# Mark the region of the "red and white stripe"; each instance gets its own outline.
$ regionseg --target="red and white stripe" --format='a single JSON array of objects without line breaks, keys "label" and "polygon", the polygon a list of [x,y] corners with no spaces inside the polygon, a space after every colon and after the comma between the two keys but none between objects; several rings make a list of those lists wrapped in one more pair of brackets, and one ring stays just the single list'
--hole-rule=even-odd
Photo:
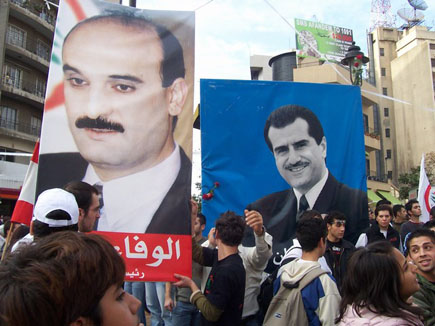
[{"label": "red and white stripe", "polygon": [[39,141],[37,141],[35,145],[34,151],[27,171],[21,191],[19,197],[12,215],[11,222],[24,224],[29,225],[31,221],[33,212],[33,208],[35,200],[36,185],[37,177],[38,166],[39,152]]}]

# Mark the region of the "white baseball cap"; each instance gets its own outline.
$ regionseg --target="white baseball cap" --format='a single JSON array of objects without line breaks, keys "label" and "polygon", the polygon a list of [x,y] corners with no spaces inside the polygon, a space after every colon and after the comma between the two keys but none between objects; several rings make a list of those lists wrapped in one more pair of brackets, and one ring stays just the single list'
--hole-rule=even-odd
[{"label": "white baseball cap", "polygon": [[[38,196],[33,213],[33,219],[48,224],[49,227],[63,227],[73,225],[78,223],[79,209],[74,195],[60,188],[52,188],[54,189],[49,189],[43,192]],[[63,210],[71,217],[68,219],[56,219],[48,217],[46,215],[55,210]]]}]

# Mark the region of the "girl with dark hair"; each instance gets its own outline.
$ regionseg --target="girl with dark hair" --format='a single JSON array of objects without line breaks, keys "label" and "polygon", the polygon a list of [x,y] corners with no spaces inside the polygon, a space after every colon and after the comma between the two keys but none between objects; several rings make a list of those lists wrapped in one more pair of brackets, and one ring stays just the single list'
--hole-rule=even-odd
[{"label": "girl with dark hair", "polygon": [[401,326],[406,325],[423,326],[421,319],[421,309],[406,302],[412,294],[420,289],[416,279],[416,266],[406,260],[402,254],[388,242],[380,241],[359,249],[353,254],[349,262],[347,273],[343,283],[342,294],[342,300],[340,306],[340,313],[336,322],[343,326],[356,326],[361,325],[368,326],[381,324],[385,326]]}]

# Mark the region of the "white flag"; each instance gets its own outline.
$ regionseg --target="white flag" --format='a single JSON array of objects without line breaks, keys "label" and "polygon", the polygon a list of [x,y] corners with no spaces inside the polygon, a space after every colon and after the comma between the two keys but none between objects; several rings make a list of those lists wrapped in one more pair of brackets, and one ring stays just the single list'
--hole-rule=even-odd
[{"label": "white flag", "polygon": [[431,199],[431,186],[425,171],[424,153],[422,157],[420,169],[420,174],[418,192],[418,200],[421,207],[422,214],[420,218],[420,222],[425,222],[429,221],[429,213],[431,206],[430,207]]}]

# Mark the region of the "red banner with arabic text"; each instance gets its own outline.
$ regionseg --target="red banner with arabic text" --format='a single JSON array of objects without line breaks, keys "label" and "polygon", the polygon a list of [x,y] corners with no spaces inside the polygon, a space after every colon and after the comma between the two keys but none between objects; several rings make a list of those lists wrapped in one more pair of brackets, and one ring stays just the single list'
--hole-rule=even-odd
[{"label": "red banner with arabic text", "polygon": [[191,277],[192,271],[192,237],[188,235],[141,234],[132,233],[104,232],[96,231],[95,233],[100,235],[107,239],[115,248],[124,260],[126,267],[125,281],[150,281],[177,281],[173,276],[176,273]]}]

